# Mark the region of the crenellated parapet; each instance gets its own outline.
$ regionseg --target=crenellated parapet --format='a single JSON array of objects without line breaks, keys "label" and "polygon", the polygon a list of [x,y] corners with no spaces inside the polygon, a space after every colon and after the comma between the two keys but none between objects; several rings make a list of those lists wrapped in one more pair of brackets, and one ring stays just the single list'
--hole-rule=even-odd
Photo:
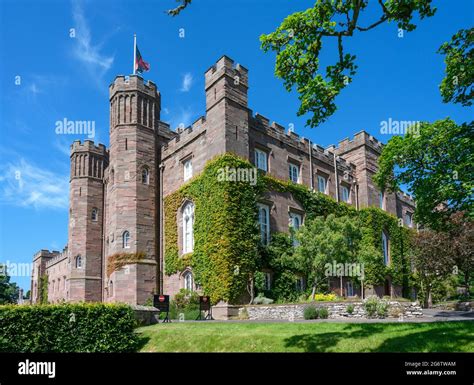
[{"label": "crenellated parapet", "polygon": [[[289,130],[285,130],[284,126],[275,122],[270,123],[270,120],[266,117],[258,113],[250,118],[250,127],[257,130],[262,131],[267,135],[281,142],[286,146],[295,148],[304,154],[309,157],[309,152],[311,147],[311,155],[312,159],[317,159],[332,166],[334,163],[334,149],[325,149],[320,145],[310,142],[310,140],[299,135],[293,131]],[[337,161],[338,170],[350,172],[355,169],[355,165],[338,156]]]},{"label": "crenellated parapet", "polygon": [[95,145],[93,141],[89,140],[85,140],[82,144],[80,140],[75,140],[71,146],[71,178],[88,177],[102,179],[104,176],[105,169],[107,168],[109,159],[109,153],[104,144]]},{"label": "crenellated parapet", "polygon": [[49,268],[58,263],[69,257],[68,249],[67,245],[63,250],[62,252],[54,251],[51,252],[52,257],[46,262],[46,268]]},{"label": "crenellated parapet", "polygon": [[395,195],[397,195],[397,199],[406,204],[411,206],[415,207],[416,205],[414,198],[410,195],[404,192],[400,191]]},{"label": "crenellated parapet", "polygon": [[111,130],[119,125],[139,124],[152,129],[157,129],[160,118],[161,102],[161,97],[156,85],[151,81],[145,82],[141,76],[137,75],[133,75],[127,76],[119,75],[109,87],[110,103],[110,126]]},{"label": "crenellated parapet", "polygon": [[206,118],[203,116],[201,116],[189,126],[185,128],[181,128],[179,127],[174,131],[176,135],[167,142],[166,142],[162,148],[163,154],[163,158],[165,158],[169,155],[173,154],[177,150],[205,132],[206,126]]},{"label": "crenellated parapet", "polygon": [[362,146],[367,146],[374,150],[377,153],[381,153],[383,147],[383,143],[365,131],[363,130],[355,134],[352,139],[348,138],[342,139],[344,140],[339,141],[338,145],[335,149],[338,154],[343,154],[350,151]]}]

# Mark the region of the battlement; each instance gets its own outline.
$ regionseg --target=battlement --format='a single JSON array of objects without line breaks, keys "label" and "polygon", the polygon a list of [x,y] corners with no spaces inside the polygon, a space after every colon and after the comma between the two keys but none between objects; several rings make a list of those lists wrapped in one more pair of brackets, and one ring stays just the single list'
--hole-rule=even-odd
[{"label": "battlement", "polygon": [[[284,126],[276,122],[270,124],[270,120],[266,117],[256,112],[255,114],[251,119],[251,126],[255,129],[263,131],[268,135],[284,143],[289,146],[295,147],[304,153],[309,155],[310,141],[309,139],[302,137],[293,131],[285,130]],[[326,163],[333,164],[334,160],[334,150],[330,151],[317,144],[311,142],[311,155],[313,159],[318,159]],[[337,161],[338,167],[339,167],[345,170],[355,169],[355,165],[339,157]]]},{"label": "battlement", "polygon": [[203,115],[196,120],[189,126],[185,128],[177,128],[175,132],[176,132],[176,136],[169,140],[163,147],[163,151],[169,154],[173,152],[181,143],[185,143],[196,136],[201,134],[206,123],[206,119]]},{"label": "battlement", "polygon": [[155,83],[149,80],[146,83],[141,76],[137,75],[123,76],[125,75],[118,75],[110,85],[109,88],[109,92],[111,99],[114,94],[118,92],[122,92],[139,91],[150,96],[154,98],[158,96],[159,92]]},{"label": "battlement", "polygon": [[34,261],[40,258],[48,259],[49,260],[54,257],[60,254],[60,252],[55,250],[51,251],[48,250],[50,249],[42,249],[40,250],[34,254],[33,258],[33,262]]},{"label": "battlement", "polygon": [[66,246],[63,250],[62,252],[57,251],[53,251],[51,252],[52,258],[47,261],[46,262],[46,268],[48,268],[65,259],[68,258],[69,254],[68,253],[68,247]]},{"label": "battlement", "polygon": [[346,138],[340,141],[339,142],[337,148],[333,145],[331,146],[337,153],[342,154],[364,145],[369,147],[378,152],[381,152],[383,145],[383,143],[365,131],[363,130],[355,134],[352,140],[348,138]]},{"label": "battlement", "polygon": [[416,204],[414,198],[410,195],[402,191],[398,191],[396,194],[398,199],[404,203],[405,203],[412,206],[416,206]]},{"label": "battlement", "polygon": [[246,87],[248,87],[248,71],[245,67],[238,63],[235,63],[234,60],[225,55],[223,55],[220,59],[205,72],[205,90],[213,86],[214,82],[223,76],[228,76],[233,80]]},{"label": "battlement", "polygon": [[95,145],[94,141],[89,140],[85,140],[82,144],[80,140],[77,140],[73,142],[74,143],[70,146],[71,150],[71,154],[75,153],[76,152],[90,152],[103,156],[108,156],[108,151],[105,146],[105,145],[100,143],[97,145]]}]

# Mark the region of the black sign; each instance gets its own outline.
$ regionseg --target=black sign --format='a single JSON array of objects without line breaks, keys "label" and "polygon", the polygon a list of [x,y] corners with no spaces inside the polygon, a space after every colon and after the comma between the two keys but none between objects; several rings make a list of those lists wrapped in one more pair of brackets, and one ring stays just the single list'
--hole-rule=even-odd
[{"label": "black sign", "polygon": [[211,307],[210,301],[210,297],[208,296],[200,296],[200,311],[209,311]]},{"label": "black sign", "polygon": [[159,310],[161,312],[169,312],[169,295],[154,295],[154,297],[153,306]]}]

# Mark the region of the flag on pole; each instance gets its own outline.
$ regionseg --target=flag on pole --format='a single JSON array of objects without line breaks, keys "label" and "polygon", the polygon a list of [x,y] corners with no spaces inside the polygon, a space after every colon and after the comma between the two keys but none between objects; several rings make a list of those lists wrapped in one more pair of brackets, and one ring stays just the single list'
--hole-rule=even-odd
[{"label": "flag on pole", "polygon": [[136,47],[136,53],[135,66],[135,70],[136,72],[142,74],[140,73],[146,72],[150,70],[150,65],[149,63],[144,61],[137,46]]},{"label": "flag on pole", "polygon": [[134,34],[134,43],[133,62],[134,60],[133,67],[133,73],[134,75],[138,72],[140,74],[144,72],[149,71],[150,67],[149,63],[145,62],[142,57],[138,48],[136,41],[136,34]]}]

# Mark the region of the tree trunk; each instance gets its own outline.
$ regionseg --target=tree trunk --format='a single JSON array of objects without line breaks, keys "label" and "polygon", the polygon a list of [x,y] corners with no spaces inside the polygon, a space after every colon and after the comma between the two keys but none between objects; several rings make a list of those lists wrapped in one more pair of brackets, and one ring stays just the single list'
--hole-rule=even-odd
[{"label": "tree trunk", "polygon": [[248,283],[247,288],[247,290],[250,296],[250,300],[249,304],[252,304],[254,299],[254,280],[253,276],[251,276]]},{"label": "tree trunk", "polygon": [[311,296],[311,301],[314,302],[314,296],[316,292],[317,283],[317,279],[315,279],[313,284]]},{"label": "tree trunk", "polygon": [[423,308],[430,308],[432,305],[432,300],[431,285],[427,284],[429,285],[426,285],[426,290],[425,295]]}]

